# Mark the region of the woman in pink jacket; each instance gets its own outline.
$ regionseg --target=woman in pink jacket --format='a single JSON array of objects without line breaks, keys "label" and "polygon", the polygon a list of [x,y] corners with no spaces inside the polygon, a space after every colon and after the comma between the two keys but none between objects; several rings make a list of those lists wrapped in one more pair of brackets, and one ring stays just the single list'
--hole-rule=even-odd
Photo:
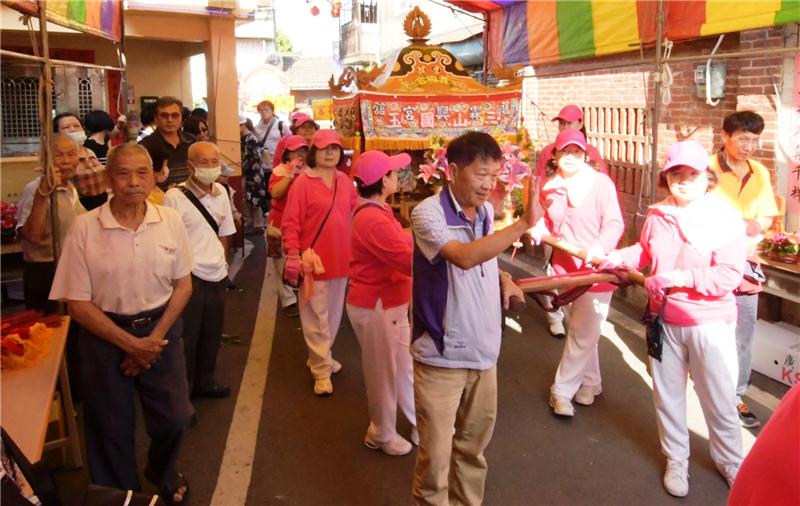
[{"label": "woman in pink jacket", "polygon": [[[585,263],[560,250],[554,250],[549,262],[556,274],[565,274],[579,270],[594,257],[600,257],[615,248],[624,230],[624,226],[614,184],[608,176],[596,170],[587,163],[587,144],[584,135],[578,130],[568,129],[559,133],[555,142],[555,155],[547,173],[548,177],[541,190],[545,215],[530,232],[533,240],[538,243],[545,234],[559,237],[569,243],[588,250]],[[568,324],[565,346],[551,390],[549,404],[557,415],[570,417],[575,415],[571,400],[583,405],[591,405],[602,390],[598,350],[601,326],[607,315],[614,286],[609,284],[595,285],[564,308]]]},{"label": "woman in pink jacket", "polygon": [[299,310],[303,332],[308,351],[307,364],[315,381],[314,393],[319,396],[332,394],[333,388],[330,376],[341,369],[341,364],[333,359],[331,351],[342,317],[349,268],[352,213],[356,206],[357,196],[351,179],[337,168],[343,158],[343,149],[338,134],[332,130],[318,130],[313,136],[307,160],[308,167],[293,183],[282,217],[281,228],[286,258],[284,277],[292,285],[298,285],[301,273],[304,277],[299,292]]},{"label": "woman in pink jacket", "polygon": [[[411,451],[412,444],[396,432],[397,410],[398,406],[412,426],[416,426],[413,385],[413,377],[408,310],[411,297],[412,235],[402,229],[385,199],[397,191],[397,170],[408,165],[411,161],[409,154],[403,153],[391,157],[380,151],[365,151],[355,162],[355,179],[360,197],[353,219],[352,254],[347,302],[347,312],[362,351],[362,359],[370,422],[364,441],[367,447],[382,451],[388,455],[405,455]],[[418,440],[414,435],[417,429],[412,429],[411,441]]]},{"label": "woman in pink jacket", "polygon": [[693,141],[682,141],[670,147],[661,176],[662,186],[668,187],[671,195],[652,207],[644,224],[639,243],[609,254],[604,266],[623,266],[639,269],[649,266],[652,274],[644,283],[649,296],[649,313],[661,315],[663,330],[651,325],[651,335],[661,335],[661,356],[658,360],[658,339],[648,344],[659,433],[663,452],[667,458],[663,487],[673,496],[684,497],[688,492],[689,431],[687,427],[686,402],[687,375],[691,375],[709,430],[710,452],[718,470],[730,486],[735,478],[742,459],[742,442],[736,405],[737,357],[735,338],[736,306],[733,292],[741,282],[746,254],[745,230],[741,218],[730,208],[708,193],[716,184],[716,175],[709,167],[709,157],[701,145]]}]

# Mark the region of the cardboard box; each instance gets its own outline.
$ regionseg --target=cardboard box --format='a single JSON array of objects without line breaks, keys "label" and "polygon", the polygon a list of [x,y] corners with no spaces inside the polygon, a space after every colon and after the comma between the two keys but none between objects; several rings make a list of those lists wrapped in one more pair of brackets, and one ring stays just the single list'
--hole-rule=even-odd
[{"label": "cardboard box", "polygon": [[789,386],[800,384],[800,328],[782,322],[778,323],[772,323],[761,320],[757,320],[752,353],[752,369]]}]

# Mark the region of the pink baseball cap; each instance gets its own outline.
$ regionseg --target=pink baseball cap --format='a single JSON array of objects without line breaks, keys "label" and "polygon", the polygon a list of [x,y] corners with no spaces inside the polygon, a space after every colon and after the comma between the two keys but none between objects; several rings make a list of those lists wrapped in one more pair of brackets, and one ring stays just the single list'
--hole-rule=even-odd
[{"label": "pink baseball cap", "polygon": [[369,150],[361,154],[357,159],[355,163],[355,177],[359,178],[363,184],[368,186],[374,184],[389,172],[395,170],[405,167],[411,163],[411,157],[406,153],[402,153],[392,156],[390,156],[381,151],[373,150]]},{"label": "pink baseball cap", "polygon": [[302,112],[296,112],[292,117],[292,125],[294,128],[298,128],[304,124],[310,122],[318,129],[319,125],[307,114]]},{"label": "pink baseball cap", "polygon": [[341,147],[342,145],[339,135],[334,130],[326,129],[321,129],[314,133],[311,140],[311,145],[319,149],[323,149],[331,144],[335,144]]},{"label": "pink baseball cap", "polygon": [[582,110],[578,106],[570,104],[561,109],[557,116],[555,116],[551,121],[563,120],[568,122],[583,121],[584,117]]},{"label": "pink baseball cap", "polygon": [[298,149],[302,147],[309,147],[304,137],[297,135],[292,135],[285,137],[284,149],[289,151],[293,151]]},{"label": "pink baseball cap", "polygon": [[703,171],[707,170],[710,164],[709,155],[703,146],[695,141],[688,140],[675,143],[669,148],[662,171],[666,171],[679,166],[688,166],[699,171]]},{"label": "pink baseball cap", "polygon": [[555,147],[559,151],[570,145],[576,145],[585,151],[587,148],[587,143],[584,135],[580,130],[572,129],[567,129],[558,134],[555,140]]}]

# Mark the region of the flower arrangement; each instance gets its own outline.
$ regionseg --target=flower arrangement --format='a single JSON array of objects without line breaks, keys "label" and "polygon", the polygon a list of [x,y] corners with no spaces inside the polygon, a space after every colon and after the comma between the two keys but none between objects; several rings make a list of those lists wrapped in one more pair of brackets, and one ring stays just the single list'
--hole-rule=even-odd
[{"label": "flower arrangement", "polygon": [[0,224],[2,228],[2,236],[7,237],[14,235],[17,222],[16,215],[17,217],[17,206],[13,203],[9,204],[4,201],[0,201]]},{"label": "flower arrangement", "polygon": [[448,162],[446,156],[446,146],[449,140],[441,134],[433,134],[428,137],[429,143],[429,149],[426,150],[424,155],[425,163],[419,165],[419,170],[418,179],[422,179],[425,184],[430,184],[436,186],[440,186],[449,180]]},{"label": "flower arrangement", "polygon": [[800,263],[800,233],[795,232],[793,233],[784,233],[768,234],[760,244],[762,254],[771,260],[789,264]]},{"label": "flower arrangement", "polygon": [[532,160],[533,144],[523,123],[516,133],[508,134],[501,131],[494,131],[492,135],[501,147],[502,153],[501,171],[498,178],[504,184],[509,206],[514,209],[513,216],[521,216],[524,211],[522,190],[524,189],[525,181],[532,173],[530,165]]}]

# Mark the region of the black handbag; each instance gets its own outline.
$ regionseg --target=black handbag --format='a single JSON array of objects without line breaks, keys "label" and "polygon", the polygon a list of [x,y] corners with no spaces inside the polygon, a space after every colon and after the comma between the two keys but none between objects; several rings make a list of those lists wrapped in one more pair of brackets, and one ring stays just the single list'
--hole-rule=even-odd
[{"label": "black handbag", "polygon": [[[91,484],[76,497],[69,501],[63,502],[60,497],[53,478],[45,463],[41,460],[35,463],[31,463],[3,428],[2,435],[3,448],[12,463],[16,464],[40,502],[42,506],[166,506],[165,502],[156,495],[151,495]],[[14,505],[23,504],[17,501],[22,500],[29,504],[16,486],[4,477],[2,485],[2,502]]]},{"label": "black handbag", "polygon": [[663,314],[668,295],[670,290],[668,288],[663,297],[658,313],[654,313],[647,310],[641,320],[645,327],[646,339],[648,355],[661,362],[663,347],[664,326],[663,321]]}]

